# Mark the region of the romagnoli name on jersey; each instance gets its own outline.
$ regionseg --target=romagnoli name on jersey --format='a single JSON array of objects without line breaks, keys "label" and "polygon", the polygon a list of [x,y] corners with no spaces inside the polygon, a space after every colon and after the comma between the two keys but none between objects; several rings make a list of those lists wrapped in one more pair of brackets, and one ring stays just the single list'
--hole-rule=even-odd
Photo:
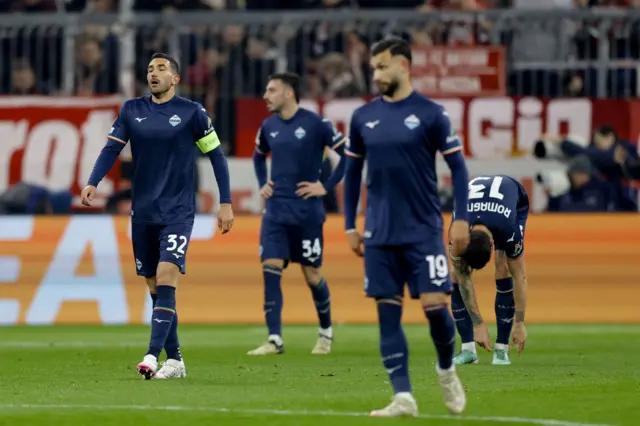
[{"label": "romagnoli name on jersey", "polygon": [[496,213],[502,215],[508,219],[511,215],[512,211],[501,203],[493,202],[488,202],[476,202],[468,203],[467,209],[469,213],[478,212],[489,212]]}]

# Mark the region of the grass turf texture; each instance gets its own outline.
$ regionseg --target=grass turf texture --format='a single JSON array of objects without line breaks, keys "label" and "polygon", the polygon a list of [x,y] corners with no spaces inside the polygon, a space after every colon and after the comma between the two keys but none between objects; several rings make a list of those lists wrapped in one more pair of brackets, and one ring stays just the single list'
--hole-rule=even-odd
[{"label": "grass turf texture", "polygon": [[334,353],[328,356],[310,356],[317,333],[317,327],[284,327],[287,354],[267,357],[249,357],[244,354],[264,340],[266,331],[261,327],[223,326],[181,326],[180,336],[188,377],[182,380],[144,381],[136,375],[135,366],[144,354],[149,332],[145,326],[109,327],[28,327],[0,328],[0,355],[3,365],[0,381],[0,425],[198,425],[202,424],[303,426],[318,425],[427,424],[431,426],[533,424],[555,426],[575,426],[585,424],[640,425],[640,326],[568,325],[530,326],[526,352],[519,358],[512,353],[512,366],[492,366],[490,353],[481,353],[481,364],[457,367],[469,396],[467,410],[461,417],[448,416],[434,370],[435,354],[429,336],[428,325],[407,327],[411,359],[410,370],[421,413],[427,419],[374,419],[365,417],[368,411],[385,406],[390,401],[391,389],[379,357],[377,328],[372,326],[344,326],[335,328]]}]

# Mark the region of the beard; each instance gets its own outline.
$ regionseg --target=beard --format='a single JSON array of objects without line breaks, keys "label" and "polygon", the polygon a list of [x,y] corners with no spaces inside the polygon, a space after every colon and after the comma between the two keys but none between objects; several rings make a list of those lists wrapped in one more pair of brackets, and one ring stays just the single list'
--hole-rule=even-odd
[{"label": "beard", "polygon": [[399,87],[399,85],[397,81],[393,80],[388,83],[388,85],[384,88],[380,88],[380,91],[383,96],[389,97],[391,98],[395,94]]},{"label": "beard", "polygon": [[283,108],[283,106],[282,104],[278,104],[272,103],[267,105],[269,112],[273,113],[280,114]]},{"label": "beard", "polygon": [[151,93],[154,97],[159,98],[163,97],[162,96],[168,92],[172,85],[168,84],[158,84],[155,88],[151,87],[150,86]]}]

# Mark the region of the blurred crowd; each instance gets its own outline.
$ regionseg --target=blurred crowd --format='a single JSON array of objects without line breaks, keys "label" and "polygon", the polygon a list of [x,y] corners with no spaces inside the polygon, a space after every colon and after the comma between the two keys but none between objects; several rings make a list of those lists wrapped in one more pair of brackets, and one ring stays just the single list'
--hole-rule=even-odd
[{"label": "blurred crowd", "polygon": [[[524,19],[497,26],[495,21],[483,16],[482,11],[497,8],[527,9],[640,8],[639,0],[132,0],[135,12],[158,12],[167,15],[180,11],[258,10],[271,9],[413,8],[421,14],[416,22],[355,22],[348,25],[333,24],[319,18],[304,24],[266,25],[249,28],[234,24],[185,27],[178,22],[174,27],[139,27],[135,33],[136,73],[139,90],[144,90],[146,59],[152,52],[170,50],[171,43],[177,45],[183,70],[183,89],[187,95],[198,97],[214,110],[216,100],[261,93],[265,77],[281,63],[305,76],[305,92],[310,96],[330,98],[359,95],[370,91],[367,68],[368,46],[372,41],[390,33],[403,36],[417,46],[502,44],[509,48],[508,89],[512,95],[564,96],[595,96],[598,89],[599,73],[606,73],[608,97],[632,97],[637,95],[637,62],[640,58],[640,20],[632,17],[611,22],[596,17],[582,22],[563,19]],[[84,25],[74,33],[73,87],[65,86],[64,55],[68,55],[68,36],[63,29],[54,25],[16,28],[0,22],[0,93],[23,94],[52,94],[64,91],[79,94],[117,93],[121,90],[120,53],[121,43],[118,25]],[[120,6],[117,0],[0,0],[0,13],[22,12],[26,13],[66,11],[87,14],[116,13]],[[432,11],[477,12],[466,16],[430,17]],[[603,68],[595,62],[602,54],[602,44],[606,44],[606,58],[613,63]],[[575,70],[565,65],[577,61]]]},{"label": "blurred crowd", "polygon": [[552,135],[545,135],[536,144],[533,155],[542,160],[557,160],[567,163],[566,171],[542,171],[536,178],[548,192],[548,210],[559,212],[597,212],[620,211],[638,211],[638,192],[640,177],[640,159],[636,145],[619,137],[615,128],[604,125],[595,131],[590,141],[584,141],[574,137],[560,137]]},{"label": "blurred crowd", "polygon": [[[576,19],[548,16],[533,18],[500,18],[483,12],[494,9],[529,10],[533,9],[572,10],[640,9],[640,0],[132,0],[134,12],[154,12],[170,18],[182,11],[267,10],[296,10],[402,8],[417,11],[412,22],[400,22],[391,16],[383,21],[335,23],[321,14],[308,14],[303,21],[245,26],[232,22],[222,25],[188,25],[178,19],[167,19],[163,25],[136,26],[133,39],[136,62],[134,67],[136,94],[145,93],[147,59],[155,52],[162,51],[178,56],[182,69],[181,93],[202,103],[213,115],[223,143],[232,153],[235,127],[235,99],[239,96],[260,96],[268,75],[283,66],[304,76],[304,96],[319,99],[359,96],[371,93],[368,65],[368,45],[388,34],[400,35],[417,47],[486,45],[501,44],[507,48],[507,92],[512,96],[600,96],[604,80],[607,98],[637,98],[640,57],[640,15],[621,14],[615,19],[604,19],[596,13],[587,18]],[[122,91],[121,55],[124,41],[122,27],[117,24],[83,24],[71,30],[60,25],[13,26],[9,13],[80,13],[86,15],[118,13],[123,5],[117,0],[0,0],[0,94],[67,94],[84,95],[117,93]],[[583,210],[637,210],[637,191],[626,183],[619,141],[613,129],[615,143],[602,149],[594,141],[577,154],[573,152],[563,183],[564,192],[560,195],[550,187],[550,208],[562,211]],[[635,149],[625,145],[630,159],[637,160]],[[471,12],[433,16],[434,12]],[[593,198],[594,191],[608,194]],[[574,145],[555,141],[565,148]]]}]

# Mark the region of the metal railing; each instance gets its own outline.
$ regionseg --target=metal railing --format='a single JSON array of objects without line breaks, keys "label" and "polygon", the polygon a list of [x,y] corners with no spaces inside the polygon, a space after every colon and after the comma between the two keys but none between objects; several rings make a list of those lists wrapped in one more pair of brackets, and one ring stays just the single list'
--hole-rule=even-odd
[{"label": "metal railing", "polygon": [[222,136],[234,120],[234,100],[239,96],[261,96],[267,75],[275,71],[292,70],[305,76],[304,92],[310,96],[357,96],[371,92],[366,52],[369,43],[391,33],[424,45],[472,42],[507,46],[508,93],[512,95],[618,97],[637,97],[637,69],[640,59],[640,10],[573,10],[533,11],[499,10],[474,14],[454,13],[420,14],[410,10],[363,11],[353,10],[273,13],[229,12],[159,14],[135,14],[124,6],[118,14],[22,14],[0,15],[0,93],[79,94],[120,92],[129,97],[145,92],[146,66],[152,52],[165,51],[178,57],[182,68],[181,92],[214,110]]}]

